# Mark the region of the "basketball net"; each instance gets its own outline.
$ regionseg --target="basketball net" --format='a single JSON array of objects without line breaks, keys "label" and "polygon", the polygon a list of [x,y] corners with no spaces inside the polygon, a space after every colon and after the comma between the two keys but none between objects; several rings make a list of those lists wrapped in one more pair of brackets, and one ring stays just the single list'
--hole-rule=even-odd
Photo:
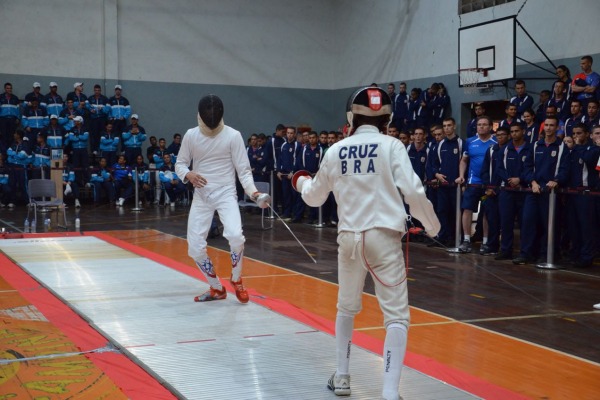
[{"label": "basketball net", "polygon": [[487,76],[487,70],[478,68],[468,68],[459,70],[460,81],[461,81],[465,94],[473,94],[477,92],[478,88],[478,84],[483,77]]}]

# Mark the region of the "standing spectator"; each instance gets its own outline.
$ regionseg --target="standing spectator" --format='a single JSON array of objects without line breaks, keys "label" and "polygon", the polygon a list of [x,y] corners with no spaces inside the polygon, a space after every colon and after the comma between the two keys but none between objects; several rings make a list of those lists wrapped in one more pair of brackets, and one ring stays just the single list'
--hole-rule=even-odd
[{"label": "standing spectator", "polygon": [[514,122],[521,123],[521,121],[517,116],[517,107],[515,104],[509,103],[505,105],[505,110],[506,118],[502,120],[499,124],[499,127],[508,127]]},{"label": "standing spectator", "polygon": [[[319,143],[321,147],[325,150],[328,146],[327,138],[328,134],[328,132],[326,131],[321,131],[319,135]],[[259,144],[259,146],[262,146],[260,143]],[[260,140],[260,137],[259,138]]]},{"label": "standing spectator", "polygon": [[142,126],[138,124],[139,118],[137,114],[133,114],[131,117],[131,123],[122,134],[123,146],[125,155],[128,160],[135,160],[136,156],[142,154],[141,146],[146,139],[146,131]]},{"label": "standing spectator", "polygon": [[581,122],[584,115],[581,110],[581,105],[580,101],[575,99],[571,101],[570,108],[570,116],[565,122],[565,137],[572,137],[572,130],[575,125]]},{"label": "standing spectator", "polygon": [[397,140],[399,136],[399,132],[397,127],[392,123],[387,127],[387,135],[396,138]]},{"label": "standing spectator", "polygon": [[425,132],[423,128],[416,128],[414,132],[414,139],[413,143],[408,145],[407,152],[414,171],[423,183],[427,180],[426,170],[429,150],[425,141]]},{"label": "standing spectator", "polygon": [[597,94],[596,92],[600,83],[600,75],[592,70],[593,58],[588,55],[581,57],[580,65],[582,72],[574,76],[572,83],[572,91],[576,99],[578,99],[581,103],[583,108],[587,107],[589,101],[596,98]]},{"label": "standing spectator", "polygon": [[[569,68],[564,65],[559,65],[556,69],[557,80],[563,82],[563,95],[568,101],[572,101],[572,79]],[[552,93],[554,93],[554,85],[553,83]]]},{"label": "standing spectator", "polygon": [[510,130],[511,142],[507,144],[501,152],[501,161],[498,165],[498,175],[502,186],[508,190],[501,190],[498,197],[500,216],[501,238],[500,251],[495,260],[508,260],[513,258],[514,224],[516,218],[520,227],[522,226],[524,205],[526,194],[520,190],[527,186],[522,179],[524,162],[532,146],[529,141],[525,139],[523,127],[516,123],[510,126]]},{"label": "standing spectator", "polygon": [[294,172],[297,160],[301,157],[302,146],[296,140],[296,128],[292,126],[287,126],[286,131],[287,141],[281,147],[281,155],[279,159],[279,163],[277,169],[277,179],[282,182],[283,202],[283,208],[282,217],[284,221],[291,221],[292,217],[297,220],[301,218],[297,214],[299,197],[292,187],[291,183],[291,179]]},{"label": "standing spectator", "polygon": [[450,117],[443,120],[443,129],[445,137],[435,148],[435,152],[432,156],[432,170],[436,179],[440,182],[440,187],[438,188],[437,215],[441,224],[441,228],[439,234],[439,242],[450,247],[454,244],[455,236],[455,219],[459,217],[456,214],[456,188],[453,184],[459,176],[459,166],[462,155],[463,141],[455,134],[455,120]]},{"label": "standing spectator", "polygon": [[[407,120],[406,124],[408,129],[413,129],[418,126],[417,115],[417,110],[419,109],[420,105],[421,89],[417,88],[413,88],[410,93],[410,97],[408,105]],[[425,126],[419,125],[426,129],[429,128]]]},{"label": "standing spectator", "polygon": [[598,100],[594,99],[587,100],[587,113],[581,118],[581,122],[585,124],[588,128],[588,132],[592,130],[594,126],[600,125],[600,121],[599,104]]},{"label": "standing spectator", "polygon": [[78,116],[73,119],[75,125],[68,133],[65,142],[65,146],[70,145],[72,150],[71,166],[74,170],[77,178],[77,182],[81,185],[87,180],[87,170],[89,166],[88,142],[89,138],[89,133],[84,128],[83,124],[84,120],[81,116]]},{"label": "standing spectator", "polygon": [[409,128],[408,123],[408,117],[410,96],[407,92],[407,86],[405,82],[401,82],[399,85],[399,92],[396,96],[394,107],[394,111],[392,123],[400,130],[404,130]]},{"label": "standing spectator", "polygon": [[33,91],[26,94],[23,105],[24,110],[32,106],[32,100],[36,99],[38,103],[38,106],[45,109],[45,101],[44,97],[41,93],[41,84],[38,82],[33,82]]},{"label": "standing spectator", "polygon": [[252,134],[250,138],[250,145],[247,150],[250,165],[252,172],[253,178],[255,182],[267,182],[267,178],[265,170],[266,168],[266,161],[265,149],[264,149],[258,145],[258,135]]},{"label": "standing spectator", "polygon": [[27,107],[24,110],[21,122],[26,135],[29,139],[31,143],[35,143],[37,139],[37,134],[47,126],[49,122],[47,113],[45,109],[40,107],[38,97],[33,97],[29,103],[31,105]]},{"label": "standing spectator", "polygon": [[393,111],[394,110],[396,105],[396,102],[398,95],[399,94],[395,93],[395,84],[393,83],[388,83],[387,88],[387,93],[390,98],[392,107]]},{"label": "standing spectator", "polygon": [[64,107],[64,102],[62,97],[58,94],[57,89],[58,91],[58,86],[56,82],[50,82],[49,87],[50,91],[44,98],[44,106],[46,110],[49,115],[60,115]]},{"label": "standing spectator", "polygon": [[113,179],[115,191],[115,197],[119,197],[116,203],[117,206],[122,207],[127,199],[131,197],[133,193],[132,176],[132,172],[130,167],[127,163],[127,158],[123,155],[118,155],[117,163],[112,166],[113,172]]},{"label": "standing spectator", "polygon": [[120,140],[118,135],[113,132],[113,124],[109,121],[106,125],[104,131],[101,135],[99,148],[101,157],[106,159],[107,165],[112,165],[117,162],[117,154]]},{"label": "standing spectator", "polygon": [[13,141],[13,135],[19,123],[21,116],[19,100],[17,96],[13,94],[13,88],[11,83],[7,82],[4,85],[4,92],[0,97],[0,133],[2,141],[2,149],[7,149]]},{"label": "standing spectator", "polygon": [[179,151],[181,147],[181,140],[182,138],[180,133],[175,133],[173,136],[173,140],[171,144],[168,146],[167,151],[171,156],[171,159],[174,164],[176,163],[176,159],[178,155]]},{"label": "standing spectator", "polygon": [[557,118],[564,123],[568,118],[570,114],[570,104],[567,98],[564,93],[564,83],[561,81],[556,81],[553,86],[554,90],[552,97],[547,104],[555,106],[556,108]]},{"label": "standing spectator", "polygon": [[150,165],[150,168],[154,168],[154,158],[153,160],[154,152],[159,148],[158,145],[158,141],[156,137],[157,136],[150,136],[149,139],[149,145],[146,150],[146,157]]},{"label": "standing spectator", "polygon": [[66,106],[61,112],[59,116],[59,123],[63,126],[66,131],[70,131],[74,126],[74,121],[73,121],[75,117],[79,116],[83,117],[83,113],[75,107],[72,99],[66,101]]},{"label": "standing spectator", "polygon": [[50,115],[49,125],[44,128],[42,132],[46,137],[47,145],[53,149],[63,149],[63,140],[67,132],[63,127],[59,124],[57,115]]},{"label": "standing spectator", "polygon": [[532,97],[527,94],[525,82],[522,80],[517,80],[515,83],[515,88],[516,96],[512,97],[508,103],[516,105],[516,118],[519,119],[524,111],[533,107],[534,101]]},{"label": "standing spectator", "polygon": [[[296,170],[307,170],[311,177],[314,177],[318,171],[324,153],[322,148],[319,144],[316,132],[312,131],[309,135],[309,143],[303,146],[301,156],[297,161]],[[298,210],[296,214],[296,219],[292,222],[300,222],[301,218],[303,217],[305,205],[302,199],[298,198]],[[318,208],[314,207],[309,207],[309,224],[314,224],[318,217]]]},{"label": "standing spectator", "polygon": [[525,110],[522,116],[524,125],[525,133],[525,140],[529,143],[533,143],[537,141],[541,138],[540,135],[541,131],[540,126],[536,121],[534,112],[531,108],[527,110]]},{"label": "standing spectator", "polygon": [[122,96],[122,85],[115,85],[114,96],[109,99],[109,119],[113,124],[113,131],[120,136],[125,131],[127,122],[131,115],[131,107],[128,99]]},{"label": "standing spectator", "polygon": [[[267,159],[267,173],[276,173],[281,153],[281,148],[285,140],[285,135],[286,129],[284,125],[278,124],[272,137],[266,142],[265,152]],[[283,203],[282,188],[282,183],[280,179],[273,179],[273,186],[272,191],[273,195],[272,200],[272,206],[280,212],[281,212]]]},{"label": "standing spectator", "polygon": [[158,205],[160,202],[162,191],[160,180],[160,171],[164,164],[164,155],[169,154],[166,145],[166,141],[164,138],[160,138],[158,147],[155,151],[153,155],[153,160],[156,170],[154,174],[155,176],[154,182],[155,192],[154,200],[154,204]]},{"label": "standing spectator", "polygon": [[94,191],[94,205],[100,205],[102,198],[106,198],[111,205],[115,199],[115,190],[113,184],[113,180],[111,172],[107,169],[107,159],[103,157],[100,157],[98,169],[93,172],[90,179],[90,184],[93,185]]},{"label": "standing spectator", "polygon": [[430,127],[434,120],[437,120],[437,111],[439,111],[439,92],[440,88],[438,83],[433,83],[429,89],[425,90],[421,93],[419,107],[416,111],[416,126],[421,126],[427,129]]},{"label": "standing spectator", "polygon": [[14,204],[12,199],[13,195],[9,181],[10,177],[10,170],[5,166],[4,157],[1,153],[0,156],[0,208],[4,208],[9,204]]},{"label": "standing spectator", "polygon": [[548,90],[542,90],[540,93],[538,107],[537,105],[536,112],[536,120],[540,125],[544,122],[546,115],[545,113],[546,111],[547,104],[551,96],[551,92]]},{"label": "standing spectator", "polygon": [[[13,199],[17,200],[25,204],[28,202],[27,187],[27,176],[26,171],[32,160],[31,153],[31,144],[30,142],[22,130],[16,130],[13,135],[13,140],[12,145],[8,148],[7,153],[8,159],[7,159],[10,172],[9,182],[11,186],[11,191],[13,195]],[[15,204],[11,202],[8,208],[13,208]]]},{"label": "standing spectator", "polygon": [[[481,173],[485,155],[489,148],[497,144],[496,140],[492,135],[492,119],[486,116],[481,116],[477,122],[477,138],[467,142],[459,167],[459,175],[454,181],[460,185],[466,183],[470,185],[482,185]],[[479,209],[479,203],[485,191],[482,187],[467,186],[464,191],[461,205],[462,215],[463,240],[458,249],[464,253],[469,253],[472,251],[471,240],[473,213]],[[483,225],[483,246],[487,245],[488,235],[488,222],[484,214]],[[489,253],[490,249],[485,250]],[[468,175],[464,174],[468,171]]]},{"label": "standing spectator", "polygon": [[[523,221],[521,229],[521,237],[520,256],[513,259],[513,263],[519,265],[533,262],[537,255],[533,245],[538,238],[540,242],[540,254],[542,261],[545,261],[547,249],[548,221],[549,211],[549,191],[566,184],[568,177],[568,161],[569,151],[556,135],[559,120],[555,117],[548,117],[544,122],[544,138],[535,143],[531,152],[527,155],[522,176],[523,180],[531,186],[532,192],[526,195],[523,214]],[[539,225],[542,230],[542,236],[538,235],[536,229]],[[561,236],[555,235],[556,239]],[[557,246],[559,241],[555,241]]]},{"label": "standing spectator", "polygon": [[[593,197],[582,192],[577,194],[570,195],[567,205],[568,209],[568,221],[569,234],[572,244],[570,257],[576,267],[582,268],[591,266],[595,255],[594,243],[598,233],[598,221]],[[589,143],[589,134],[586,126],[580,123],[573,128],[573,136],[575,143],[569,158],[569,177],[568,184],[569,188],[581,191],[586,190],[594,190],[598,182],[598,174],[592,173],[597,165],[600,153],[600,147]],[[600,131],[600,127],[595,127],[594,131]]]},{"label": "standing spectator", "polygon": [[94,84],[94,95],[89,97],[86,104],[90,115],[89,127],[90,137],[90,146],[93,154],[98,154],[100,142],[100,138],[107,122],[108,102],[108,98],[102,94],[100,84]]},{"label": "standing spectator", "polygon": [[483,103],[475,103],[474,106],[475,117],[468,122],[466,133],[467,131],[467,138],[473,137],[476,136],[477,130],[477,119],[480,117],[485,115],[485,107]]},{"label": "standing spectator", "polygon": [[67,100],[73,100],[73,105],[78,111],[82,118],[85,114],[86,107],[87,97],[83,92],[83,83],[77,81],[74,85],[74,91],[67,94]]},{"label": "standing spectator", "polygon": [[405,131],[400,131],[398,135],[398,138],[402,144],[406,147],[410,144],[410,138],[409,134]]}]

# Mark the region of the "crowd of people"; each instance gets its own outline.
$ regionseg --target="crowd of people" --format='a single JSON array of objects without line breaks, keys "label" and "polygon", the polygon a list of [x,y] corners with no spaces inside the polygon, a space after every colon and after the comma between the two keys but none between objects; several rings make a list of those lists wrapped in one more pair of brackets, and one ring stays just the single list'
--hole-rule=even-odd
[{"label": "crowd of people", "polygon": [[[598,167],[600,148],[599,75],[592,70],[593,57],[583,56],[580,63],[581,71],[572,78],[568,67],[561,65],[556,69],[557,78],[548,89],[540,92],[537,106],[524,81],[518,79],[514,86],[515,95],[506,104],[504,119],[495,124],[486,114],[485,103],[473,104],[473,119],[467,124],[463,136],[456,132],[456,123],[450,114],[450,100],[443,83],[434,83],[426,90],[414,88],[408,92],[406,83],[400,82],[398,93],[393,82],[386,86],[395,113],[386,133],[400,140],[406,147],[415,172],[427,186],[427,194],[443,226],[438,237],[429,240],[429,245],[448,247],[458,243],[460,252],[471,252],[474,240],[482,240],[478,253],[520,264],[546,260],[550,191],[558,194],[554,257],[565,255],[578,266],[589,266],[599,251],[597,225],[600,209]],[[181,135],[176,133],[168,147],[165,139],[147,135],[122,92],[122,85],[115,85],[113,97],[103,96],[100,85],[95,85],[93,95],[85,96],[82,82],[76,82],[64,102],[54,81],[46,95],[41,94],[41,85],[35,81],[32,91],[21,100],[12,93],[12,84],[6,83],[0,99],[0,205],[27,204],[27,178],[48,177],[55,149],[63,152],[65,195],[72,197],[75,205],[80,208],[79,191],[86,186],[92,189],[94,203],[111,202],[121,206],[133,196],[134,184],[138,184],[143,200],[151,204],[166,203],[173,205],[186,197],[187,189],[174,172],[174,166],[181,142]],[[273,205],[286,221],[315,223],[318,217],[318,209],[306,205],[291,184],[292,174],[305,169],[314,177],[324,155],[333,144],[345,138],[347,130],[317,132],[310,128],[278,124],[273,135],[252,134],[248,140],[247,152],[255,181],[272,183]],[[336,199],[331,195],[321,210],[323,223],[334,226],[338,223]],[[519,253],[513,257],[515,227],[520,229]],[[455,238],[456,218],[460,218],[461,235]],[[475,233],[471,227],[475,211],[479,217]],[[456,186],[462,188],[461,201],[457,206]]]},{"label": "crowd of people", "polygon": [[[56,165],[51,162],[62,160],[64,195],[71,199],[76,207],[81,207],[80,194],[83,187],[90,188],[94,204],[109,202],[120,206],[133,197],[135,185],[139,187],[143,200],[151,204],[169,204],[174,207],[177,202],[185,199],[186,188],[174,172],[174,167],[181,142],[181,134],[175,133],[168,147],[165,138],[148,137],[144,128],[139,123],[139,116],[131,111],[131,104],[122,94],[122,85],[115,85],[113,96],[109,98],[102,94],[101,86],[96,84],[90,97],[84,94],[82,82],[74,82],[74,90],[66,95],[65,101],[58,91],[57,82],[50,82],[48,94],[43,95],[40,82],[34,82],[32,91],[21,100],[14,94],[12,84],[8,82],[4,84],[4,92],[0,97],[0,176],[0,206],[12,208],[20,204],[28,204],[27,183],[30,178],[50,178],[50,169]],[[144,156],[143,151],[147,138],[149,142]]]}]

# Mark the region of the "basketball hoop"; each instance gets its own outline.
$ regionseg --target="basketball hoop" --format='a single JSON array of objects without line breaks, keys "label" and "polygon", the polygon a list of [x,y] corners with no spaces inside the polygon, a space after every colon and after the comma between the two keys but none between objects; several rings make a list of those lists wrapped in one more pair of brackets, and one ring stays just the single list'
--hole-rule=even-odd
[{"label": "basketball hoop", "polygon": [[477,92],[479,83],[481,79],[487,77],[487,70],[482,68],[467,68],[465,69],[461,69],[457,72],[459,72],[460,82],[464,90],[465,94],[473,94]]}]

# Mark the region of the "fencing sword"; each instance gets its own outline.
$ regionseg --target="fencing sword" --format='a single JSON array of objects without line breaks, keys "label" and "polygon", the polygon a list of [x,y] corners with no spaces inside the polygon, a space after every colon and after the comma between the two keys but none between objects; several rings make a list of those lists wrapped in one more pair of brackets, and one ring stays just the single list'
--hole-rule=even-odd
[{"label": "fencing sword", "polygon": [[274,209],[270,203],[266,203],[271,210],[278,219],[287,229],[302,248],[314,263],[318,263],[317,262],[302,243],[297,237],[286,223],[279,215]]}]

